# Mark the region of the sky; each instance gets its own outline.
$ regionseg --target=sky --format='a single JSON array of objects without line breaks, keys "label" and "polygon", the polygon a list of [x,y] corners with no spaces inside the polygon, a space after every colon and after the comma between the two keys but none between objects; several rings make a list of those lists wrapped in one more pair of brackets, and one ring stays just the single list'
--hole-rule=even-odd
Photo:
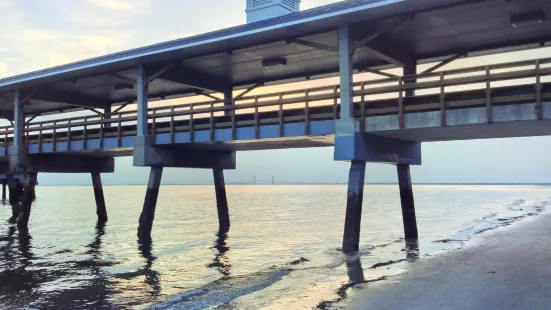
[{"label": "sky", "polygon": [[[0,21],[0,78],[146,45],[216,30],[245,23],[245,0],[37,0],[0,0],[0,11],[4,12]],[[528,138],[460,141],[423,143],[422,147],[423,165],[411,168],[413,183],[551,183],[551,137]],[[277,182],[324,183],[344,183],[347,179],[349,163],[333,161],[333,148],[316,148],[242,152],[237,153],[237,169],[226,172],[226,183],[251,182],[255,176],[258,182],[270,182],[273,176]],[[149,170],[132,166],[132,158],[116,158],[116,173],[103,175],[104,184],[146,184]],[[165,169],[163,184],[212,184],[212,172],[208,170],[182,169]],[[549,56],[549,49],[459,61],[445,68]],[[39,181],[44,185],[87,185],[91,183],[89,175],[40,174]],[[396,182],[395,166],[375,164],[368,164],[366,182]],[[330,0],[302,0],[302,8],[306,9],[334,2]]]}]

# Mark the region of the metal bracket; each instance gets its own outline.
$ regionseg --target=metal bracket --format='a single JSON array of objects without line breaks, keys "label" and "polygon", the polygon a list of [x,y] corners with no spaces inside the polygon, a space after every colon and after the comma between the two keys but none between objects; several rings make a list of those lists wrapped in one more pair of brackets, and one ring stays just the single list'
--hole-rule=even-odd
[{"label": "metal bracket", "polygon": [[103,115],[103,113],[93,108],[85,107],[85,109],[93,112],[99,115]]},{"label": "metal bracket", "polygon": [[361,69],[359,69],[359,72],[366,72],[375,74],[386,77],[391,78],[397,78],[400,76],[389,73],[373,69],[365,68]]},{"label": "metal bracket", "polygon": [[158,78],[167,71],[176,65],[176,63],[173,63],[169,64],[159,70],[154,74],[153,74],[149,77],[147,82],[148,84],[152,82],[156,79]]},{"label": "metal bracket", "polygon": [[238,99],[241,98],[253,90],[260,86],[262,86],[265,84],[262,82],[255,84],[248,88],[238,95],[234,97],[234,99]]},{"label": "metal bracket", "polygon": [[221,101],[222,99],[210,94],[204,93],[206,92],[199,91],[195,93],[197,94],[195,95],[200,95],[210,98],[214,100]]},{"label": "metal bracket", "polygon": [[467,54],[463,53],[461,53],[452,56],[429,68],[423,71],[421,74],[428,73],[430,73],[452,62],[465,56]]},{"label": "metal bracket", "polygon": [[414,15],[408,15],[408,16],[400,18],[397,19],[386,27],[383,28],[356,41],[354,45],[353,50],[365,45],[384,34],[400,25],[406,21],[414,17]]},{"label": "metal bracket", "polygon": [[338,47],[336,47],[324,44],[312,42],[306,40],[300,39],[292,39],[285,42],[289,44],[293,43],[310,47],[314,48],[328,51],[333,52],[337,52],[337,54],[339,50]]},{"label": "metal bracket", "polygon": [[25,125],[27,125],[33,121],[36,117],[40,115],[39,113],[35,114],[31,117],[31,118],[26,121],[25,120]]},{"label": "metal bracket", "polygon": [[128,102],[120,106],[111,113],[111,114],[116,113],[117,113],[127,106],[127,105],[131,103],[132,102]]}]

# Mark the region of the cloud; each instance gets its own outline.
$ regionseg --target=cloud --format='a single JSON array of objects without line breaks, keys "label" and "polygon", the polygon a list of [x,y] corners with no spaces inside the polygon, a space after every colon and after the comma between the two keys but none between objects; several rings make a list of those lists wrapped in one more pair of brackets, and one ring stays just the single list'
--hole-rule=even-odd
[{"label": "cloud", "polygon": [[135,9],[136,8],[133,2],[129,1],[115,0],[88,0],[90,3],[96,6],[103,8],[117,10],[127,11],[131,11]]}]

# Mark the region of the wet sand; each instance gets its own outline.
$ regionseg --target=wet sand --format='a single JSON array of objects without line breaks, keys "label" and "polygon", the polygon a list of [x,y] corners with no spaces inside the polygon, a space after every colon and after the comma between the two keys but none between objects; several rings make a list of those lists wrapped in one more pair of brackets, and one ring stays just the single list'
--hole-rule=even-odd
[{"label": "wet sand", "polygon": [[481,234],[468,241],[462,249],[439,254],[432,257],[422,258],[408,266],[406,273],[387,280],[369,285],[359,290],[346,308],[355,309],[534,309],[551,309],[551,211],[544,211],[541,215],[522,220],[509,226]]}]

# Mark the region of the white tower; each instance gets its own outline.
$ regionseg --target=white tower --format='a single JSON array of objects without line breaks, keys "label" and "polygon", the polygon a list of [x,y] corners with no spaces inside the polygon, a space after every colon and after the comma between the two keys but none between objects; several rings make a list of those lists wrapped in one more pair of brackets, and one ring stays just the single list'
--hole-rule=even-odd
[{"label": "white tower", "polygon": [[296,12],[300,11],[300,0],[247,0],[247,23],[251,23],[272,18],[277,17]]}]

